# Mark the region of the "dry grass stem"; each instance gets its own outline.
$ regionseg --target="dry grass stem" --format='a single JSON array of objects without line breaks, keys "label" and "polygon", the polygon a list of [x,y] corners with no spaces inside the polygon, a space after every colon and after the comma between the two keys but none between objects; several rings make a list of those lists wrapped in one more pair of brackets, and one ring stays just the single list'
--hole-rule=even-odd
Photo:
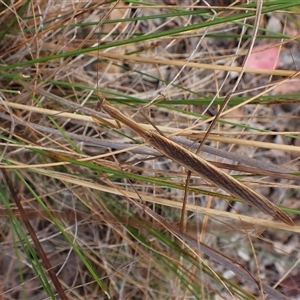
[{"label": "dry grass stem", "polygon": [[104,99],[100,106],[107,113],[113,118],[121,122],[129,127],[136,132],[146,140],[146,142],[171,159],[186,167],[187,169],[196,173],[210,182],[238,198],[241,198],[249,204],[259,209],[265,213],[289,225],[293,226],[294,224],[291,218],[266,198],[256,192],[213,165],[188,150],[165,137],[153,132],[147,131],[140,126],[135,122],[125,116],[116,109],[110,106]]}]

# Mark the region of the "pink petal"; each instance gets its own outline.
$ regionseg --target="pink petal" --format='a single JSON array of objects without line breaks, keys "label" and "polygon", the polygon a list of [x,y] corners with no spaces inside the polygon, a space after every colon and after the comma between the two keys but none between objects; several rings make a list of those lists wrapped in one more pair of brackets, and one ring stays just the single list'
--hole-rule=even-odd
[{"label": "pink petal", "polygon": [[250,68],[267,69],[274,69],[280,65],[280,62],[278,57],[279,53],[279,48],[267,48],[270,46],[266,44],[262,45],[261,45],[254,47],[252,52],[247,62],[246,67]]}]

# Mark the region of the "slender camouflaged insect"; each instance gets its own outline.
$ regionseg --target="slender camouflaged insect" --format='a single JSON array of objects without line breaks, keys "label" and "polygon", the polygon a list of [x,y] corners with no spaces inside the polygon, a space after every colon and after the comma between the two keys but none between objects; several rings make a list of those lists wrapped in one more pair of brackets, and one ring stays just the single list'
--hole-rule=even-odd
[{"label": "slender camouflaged insect", "polygon": [[178,144],[159,134],[142,128],[139,124],[130,119],[108,104],[106,100],[102,99],[99,103],[97,110],[101,109],[117,121],[123,123],[145,139],[145,141],[157,150],[169,158],[177,162],[185,167],[189,170],[196,173],[211,183],[221,188],[230,194],[247,202],[248,204],[257,208],[266,214],[271,216],[289,225],[293,226],[294,224],[291,218],[266,198],[248,187],[242,183],[197,155]]}]

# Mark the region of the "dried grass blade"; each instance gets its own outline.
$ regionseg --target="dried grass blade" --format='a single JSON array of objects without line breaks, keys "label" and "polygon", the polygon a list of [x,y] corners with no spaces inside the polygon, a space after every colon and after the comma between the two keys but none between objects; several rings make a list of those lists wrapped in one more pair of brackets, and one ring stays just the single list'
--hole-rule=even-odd
[{"label": "dried grass blade", "polygon": [[123,115],[116,109],[109,105],[104,101],[102,105],[103,110],[111,116],[129,127],[141,136],[152,146],[166,156],[184,166],[189,170],[198,174],[206,180],[228,192],[230,194],[247,202],[249,205],[254,206],[266,214],[271,216],[289,225],[293,226],[294,224],[291,218],[266,198],[248,187],[242,183],[208,162],[180,145],[157,133],[148,131],[141,127],[135,122]]},{"label": "dried grass blade", "polygon": [[198,174],[210,182],[226,191],[232,195],[245,201],[249,204],[259,209],[263,212],[276,218],[289,225],[293,225],[293,220],[288,216],[275,205],[266,198],[248,187],[213,165],[181,146],[173,142],[168,139],[153,132],[150,132],[147,141],[148,143],[165,155],[183,165],[188,169]]}]

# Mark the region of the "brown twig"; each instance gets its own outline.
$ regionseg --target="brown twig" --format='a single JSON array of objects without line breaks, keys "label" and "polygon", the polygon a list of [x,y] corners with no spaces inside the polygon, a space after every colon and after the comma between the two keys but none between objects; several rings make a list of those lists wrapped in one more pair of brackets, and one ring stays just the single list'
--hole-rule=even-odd
[{"label": "brown twig", "polygon": [[31,237],[36,248],[36,250],[38,254],[43,262],[46,269],[55,287],[60,298],[60,299],[64,300],[68,300],[68,298],[59,281],[55,273],[53,268],[50,263],[47,257],[33,228],[30,223],[29,218],[24,209],[21,203],[20,199],[15,190],[13,186],[5,169],[1,169],[2,172],[8,187],[13,198],[15,202],[20,214],[23,221],[24,222],[29,234]]}]

